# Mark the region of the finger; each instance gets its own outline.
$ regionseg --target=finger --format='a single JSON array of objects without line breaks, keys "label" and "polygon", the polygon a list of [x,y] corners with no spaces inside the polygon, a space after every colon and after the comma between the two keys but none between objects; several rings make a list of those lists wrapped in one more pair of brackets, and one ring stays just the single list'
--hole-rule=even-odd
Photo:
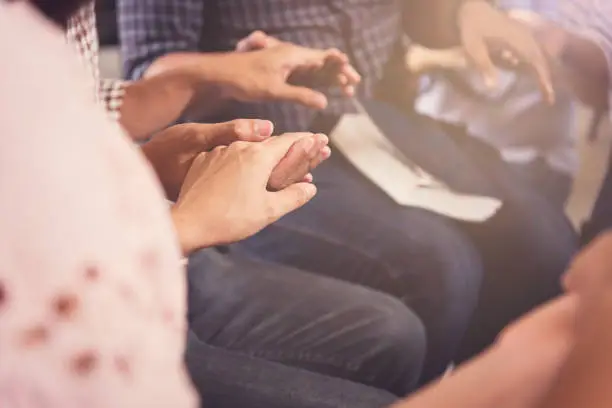
[{"label": "finger", "polygon": [[240,119],[238,120],[232,121],[234,126],[234,130],[237,136],[238,140],[255,142],[256,141],[260,141],[271,136],[274,128],[272,121],[255,119],[251,120],[247,119]]},{"label": "finger", "polygon": [[487,46],[483,39],[474,35],[470,34],[468,35],[464,35],[463,40],[464,51],[469,60],[471,61],[474,66],[482,75],[487,87],[494,88],[496,84],[496,69],[490,57]]},{"label": "finger", "polygon": [[306,87],[292,85],[284,82],[273,94],[277,98],[286,101],[300,104],[313,109],[321,110],[326,108],[328,103],[327,98],[323,93],[314,90]]},{"label": "finger", "polygon": [[196,134],[196,139],[199,151],[207,151],[219,146],[228,145],[238,140],[251,141],[260,141],[270,136],[273,130],[273,125],[270,121],[260,120],[239,119],[233,121],[215,124],[193,124]]},{"label": "finger", "polygon": [[294,68],[311,69],[319,69],[325,64],[328,53],[327,51],[294,45],[294,44],[285,43],[276,48],[277,52],[283,54],[287,64],[288,64]]},{"label": "finger", "polygon": [[317,190],[314,184],[301,182],[293,184],[282,190],[277,192],[270,193],[272,196],[271,201],[273,212],[273,221],[277,220],[283,216],[301,207],[311,200],[316,194]]},{"label": "finger", "polygon": [[352,97],[356,94],[356,90],[355,86],[350,85],[342,88],[342,90],[343,94],[347,97]]},{"label": "finger", "polygon": [[306,174],[310,171],[310,162],[313,157],[312,151],[319,146],[314,137],[305,137],[292,144],[290,148],[286,154],[275,167],[271,173],[268,182],[268,190],[273,191],[277,191],[286,187],[303,179]]},{"label": "finger", "polygon": [[312,173],[309,173],[305,175],[302,181],[303,182],[308,183],[312,183],[314,181],[314,177],[313,177]]},{"label": "finger", "polygon": [[513,66],[517,66],[519,64],[519,60],[510,50],[504,49],[501,54],[501,58],[507,63]]},{"label": "finger", "polygon": [[347,83],[354,85],[355,85],[361,82],[361,76],[353,66],[349,64],[345,64],[342,69],[342,73],[347,79]]},{"label": "finger", "polygon": [[264,147],[263,151],[265,157],[262,157],[262,161],[273,165],[271,169],[283,159],[287,154],[292,146],[297,142],[303,139],[312,139],[315,134],[308,132],[297,132],[293,133],[288,133],[278,136],[271,137],[260,144]]},{"label": "finger", "polygon": [[268,35],[263,32],[258,30],[252,33],[248,36],[239,42],[236,47],[236,51],[242,52],[249,51],[257,50],[267,48],[269,45]]},{"label": "finger", "polygon": [[543,52],[538,48],[537,51],[534,51],[533,66],[535,70],[539,85],[544,96],[549,104],[554,104],[555,100],[555,93],[554,88],[552,82],[552,76],[549,64]]},{"label": "finger", "polygon": [[319,166],[322,162],[328,159],[331,155],[331,149],[327,146],[325,146],[325,147],[321,149],[314,159],[311,160],[310,165],[310,170],[312,170]]},{"label": "finger", "polygon": [[348,64],[349,60],[348,56],[337,49],[329,49],[325,51],[325,61],[326,63],[335,64],[341,65]]}]

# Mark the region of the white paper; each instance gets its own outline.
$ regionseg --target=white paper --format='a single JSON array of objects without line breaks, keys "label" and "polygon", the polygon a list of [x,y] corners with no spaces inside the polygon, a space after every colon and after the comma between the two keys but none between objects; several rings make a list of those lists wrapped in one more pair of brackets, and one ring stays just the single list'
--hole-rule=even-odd
[{"label": "white paper", "polygon": [[495,198],[463,194],[454,192],[405,158],[399,150],[393,146],[367,114],[363,112],[356,114],[344,115],[330,136],[333,145],[363,174],[397,203],[404,206],[418,207],[456,219],[469,222],[484,222],[494,215],[502,205],[501,201]]}]

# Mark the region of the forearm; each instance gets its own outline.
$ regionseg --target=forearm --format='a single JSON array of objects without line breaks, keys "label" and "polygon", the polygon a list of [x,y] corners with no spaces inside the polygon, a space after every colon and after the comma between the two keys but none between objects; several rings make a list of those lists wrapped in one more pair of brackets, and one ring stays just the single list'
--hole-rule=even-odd
[{"label": "forearm", "polygon": [[564,356],[562,352],[543,353],[539,355],[534,353],[517,355],[516,349],[508,350],[501,347],[493,347],[480,356],[456,370],[451,377],[446,378],[407,400],[397,404],[392,408],[445,408],[451,405],[458,408],[535,408],[551,384]]},{"label": "forearm", "polygon": [[180,72],[168,72],[161,75],[132,82],[126,85],[120,111],[120,122],[133,139],[140,140],[148,137],[155,132],[167,126],[177,120],[183,113],[194,98],[196,89],[196,83],[195,79]]},{"label": "forearm", "polygon": [[158,58],[148,67],[144,74],[144,78],[150,79],[160,76],[166,75],[170,72],[179,72],[186,76],[198,78],[197,92],[184,113],[185,117],[195,120],[201,120],[216,113],[224,107],[229,99],[224,91],[233,79],[224,77],[225,66],[235,62],[227,60],[232,58],[229,53],[176,52],[168,54]]},{"label": "forearm", "polygon": [[580,313],[575,345],[568,358],[567,362],[561,370],[558,379],[540,408],[608,408],[612,406],[612,392],[610,386],[610,380],[612,376],[612,354],[610,348],[612,341],[612,327],[609,323],[612,316],[612,295],[607,287],[598,294],[593,295],[591,299],[583,301],[583,309]]}]

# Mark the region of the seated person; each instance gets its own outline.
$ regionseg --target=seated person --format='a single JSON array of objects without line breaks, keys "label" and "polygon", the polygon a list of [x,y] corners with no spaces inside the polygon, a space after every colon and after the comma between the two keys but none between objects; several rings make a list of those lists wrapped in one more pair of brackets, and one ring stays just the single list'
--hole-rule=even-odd
[{"label": "seated person", "polygon": [[[366,179],[340,155],[334,155],[313,173],[319,184],[319,195],[306,207],[232,248],[270,260],[370,286],[401,299],[420,316],[428,333],[428,350],[423,383],[441,374],[450,360],[465,360],[489,345],[507,323],[560,293],[559,278],[577,247],[575,233],[564,214],[512,172],[494,149],[474,138],[462,144],[425,118],[412,115],[407,119],[393,110],[379,125],[410,160],[458,191],[500,198],[505,203],[496,215],[482,224],[464,223],[420,209],[398,206]],[[125,70],[129,78],[153,78],[178,68],[199,65],[214,51],[273,49],[287,42],[325,49],[331,47],[346,52],[363,79],[356,96],[367,99],[373,96],[386,70],[394,75],[386,79],[393,89],[403,89],[407,70],[386,68],[396,60],[403,61],[406,52],[403,23],[420,1],[337,1],[303,2],[288,0],[275,1],[155,0],[149,1],[119,0],[119,19]],[[431,10],[429,1],[418,16],[435,24],[459,27],[467,54],[488,76],[493,66],[485,45],[491,37],[501,40],[533,66],[549,99],[552,93],[546,58],[530,34],[484,1],[454,2],[449,13],[440,13],[444,20],[423,14]],[[328,93],[329,105],[323,114],[291,103],[232,103],[217,116],[201,115],[199,119],[253,117],[273,120],[278,129],[319,130],[320,123],[352,111],[353,103]],[[370,265],[372,257],[388,264],[386,275],[367,267],[356,276],[349,267],[346,273],[335,273],[342,254],[359,260],[360,265]],[[456,264],[455,273],[432,273],[420,263],[426,258],[436,266]],[[458,267],[458,259],[465,263],[465,257],[448,256],[456,242],[461,242],[461,254],[472,253],[469,267]],[[482,262],[484,274],[480,291],[476,283],[482,273],[473,271],[474,263]],[[476,295],[457,291],[458,287],[477,291]],[[403,270],[414,279],[398,280]],[[275,38],[259,33],[249,34],[257,30],[273,33]],[[396,276],[394,285],[380,277]],[[478,296],[478,305],[468,303]]]},{"label": "seated person", "polygon": [[[0,98],[5,98],[0,125],[2,163],[12,174],[0,181],[2,224],[2,259],[5,266],[0,273],[0,342],[3,352],[0,362],[0,406],[38,408],[173,406],[179,408],[193,408],[198,403],[181,367],[186,327],[183,323],[185,287],[180,278],[179,245],[172,233],[172,223],[161,192],[143,161],[119,130],[93,104],[86,89],[87,77],[71,60],[58,32],[21,1],[9,7],[3,1],[0,6],[0,38],[8,63],[0,64]],[[600,322],[610,318],[610,246],[612,238],[609,234],[580,255],[564,281],[570,293],[541,308],[507,329],[492,348],[448,378],[396,406],[407,408],[433,408],[447,406],[450,398],[457,405],[477,408],[608,407],[612,397],[607,381],[610,375],[609,326]],[[281,193],[269,193],[264,187],[273,167],[293,145],[292,136],[201,153],[189,171],[180,203],[210,203],[210,191],[221,192],[215,178],[222,175],[224,181],[248,177],[270,203],[299,202],[288,198],[298,189],[308,189],[304,183],[293,184]],[[387,406],[389,400],[375,390],[354,384],[335,382],[347,395],[333,406],[334,389],[315,387],[327,383],[307,375],[302,379],[314,382],[300,384],[322,398],[318,405],[311,398],[309,407],[360,406],[371,408]],[[37,74],[40,66],[30,53],[9,44],[16,36],[30,50],[45,58],[47,71],[56,80],[50,81]],[[203,227],[215,219],[200,211],[191,219]],[[241,161],[253,161],[257,166],[241,173]],[[298,406],[294,397],[276,408]],[[39,121],[28,120],[33,107],[40,114]],[[360,395],[356,405],[350,404],[352,391]],[[118,177],[118,168],[129,171],[130,177]],[[263,401],[244,400],[246,406]],[[31,150],[32,144],[44,148]]]},{"label": "seated person", "polygon": [[[424,352],[425,335],[421,322],[405,305],[392,297],[371,289],[292,268],[213,250],[195,251],[241,240],[279,218],[283,214],[309,200],[315,192],[307,172],[322,159],[321,137],[307,133],[289,135],[292,147],[282,153],[286,157],[264,156],[271,128],[269,123],[257,133],[255,125],[266,125],[265,121],[244,120],[228,124],[212,125],[185,124],[168,128],[141,146],[141,151],[152,164],[169,197],[177,200],[170,211],[185,255],[189,255],[189,324],[194,333],[211,347],[360,382],[401,395],[412,390],[420,374]],[[93,21],[90,4],[73,15],[82,2],[33,2],[65,26],[93,76],[97,75],[97,46],[95,32],[87,29]],[[136,102],[140,99],[152,106],[161,106],[180,96],[184,89],[167,85],[180,80],[186,73],[179,73],[104,89],[125,89],[125,105],[110,104],[119,108],[120,124],[137,124],[142,129],[151,125],[134,119],[140,108]],[[287,66],[307,63],[309,70],[321,64],[327,57],[328,51],[306,50],[300,47],[284,47],[283,51],[262,52],[258,65],[281,61],[283,72],[260,69],[258,79],[291,87],[283,81]],[[271,188],[270,183],[282,166],[298,176],[281,179],[284,185]],[[199,171],[218,175],[205,183],[189,175]],[[118,166],[114,169],[118,178],[131,178],[130,169]],[[193,190],[206,187],[210,201],[203,201]],[[266,191],[266,183],[269,190],[279,190],[278,195],[254,195],[255,191]],[[266,174],[266,180],[243,177],[245,173]],[[269,174],[267,167],[275,160],[274,170]],[[263,143],[257,147],[248,145],[246,141]],[[240,59],[250,60],[252,56],[239,55]],[[203,226],[200,219],[206,217],[208,225]],[[160,88],[166,92],[159,95],[154,92]],[[143,119],[152,112],[144,111]],[[229,148],[222,147],[234,141]]]},{"label": "seated person", "polygon": [[[66,45],[60,30],[32,11],[27,2],[1,3],[0,8],[0,46],[4,51],[0,68],[0,156],[4,170],[0,190],[5,198],[0,205],[1,240],[0,303],[0,406],[29,408],[196,407],[196,399],[183,368],[187,290],[180,256],[199,248],[241,239],[309,201],[317,191],[309,182],[296,182],[275,193],[266,188],[270,175],[298,140],[313,138],[310,134],[294,134],[253,142],[237,142],[228,146],[211,144],[189,164],[176,204],[170,211],[144,157],[91,99],[91,82]],[[424,354],[424,334],[419,321],[403,304],[381,293],[285,267],[250,261],[252,277],[238,281],[224,304],[207,303],[205,317],[217,333],[205,355],[197,349],[198,362],[212,355],[229,362],[245,360],[253,367],[281,366],[280,372],[292,372],[290,365],[303,365],[310,369],[306,379],[319,370],[399,391],[414,382]],[[206,283],[223,287],[223,274],[241,273],[228,262],[222,262],[223,269]],[[195,379],[202,381],[201,369],[190,363]],[[46,76],[40,75],[40,58],[45,61]],[[237,363],[230,368],[239,373],[245,368]],[[264,287],[266,296],[253,297]],[[196,358],[190,349],[188,363]],[[324,384],[335,380],[322,376]],[[374,390],[390,399],[391,394]]]},{"label": "seated person", "polygon": [[[543,97],[533,76],[526,72],[518,72],[512,66],[498,71],[496,87],[489,90],[478,73],[470,69],[461,50],[457,48],[441,51],[431,50],[414,45],[409,55],[414,72],[421,75],[422,90],[416,101],[416,108],[418,112],[450,125],[448,131],[465,132],[486,142],[498,149],[503,159],[516,169],[518,174],[556,205],[563,208],[571,189],[573,179],[578,167],[577,128],[574,122],[575,102],[569,90],[556,86],[555,104],[549,104]],[[536,29],[542,19],[553,19],[557,16],[555,5],[550,2],[517,2],[510,0],[501,0],[496,3],[509,12],[510,16],[520,22]]]}]

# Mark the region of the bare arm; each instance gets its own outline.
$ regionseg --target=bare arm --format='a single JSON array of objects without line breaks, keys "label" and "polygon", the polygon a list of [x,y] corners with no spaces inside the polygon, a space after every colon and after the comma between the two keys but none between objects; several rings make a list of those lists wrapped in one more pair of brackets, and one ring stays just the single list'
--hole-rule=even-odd
[{"label": "bare arm", "polygon": [[[105,96],[109,94],[103,92],[102,98],[106,101],[107,110],[111,112],[115,109],[117,110],[117,117],[124,128],[133,139],[138,140],[145,139],[155,132],[167,126],[177,120],[189,105],[194,97],[197,82],[189,76],[178,72],[170,72],[163,75],[123,84],[123,88],[116,97]],[[110,92],[118,92],[116,89]],[[113,108],[114,103],[117,107]]]},{"label": "bare arm", "polygon": [[394,408],[447,408],[451,406],[459,408],[535,408],[550,387],[571,346],[576,299],[572,297],[563,297],[538,309],[508,328],[497,344],[477,358],[461,367],[451,376],[393,407]]}]

